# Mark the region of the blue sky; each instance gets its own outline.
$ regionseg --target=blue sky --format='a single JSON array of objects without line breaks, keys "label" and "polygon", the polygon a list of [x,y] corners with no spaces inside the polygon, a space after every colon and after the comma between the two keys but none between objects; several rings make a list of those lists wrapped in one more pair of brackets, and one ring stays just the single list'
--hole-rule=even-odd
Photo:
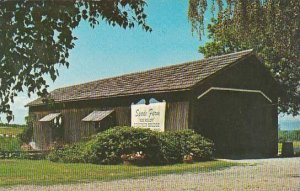
[{"label": "blue sky", "polygon": [[[207,42],[207,38],[203,37],[200,41],[197,35],[192,36],[190,24],[187,17],[188,1],[178,0],[149,0],[146,10],[148,17],[147,23],[154,29],[151,33],[143,31],[139,26],[133,29],[127,30],[117,27],[108,26],[105,22],[100,22],[99,26],[93,29],[86,23],[82,22],[78,28],[74,31],[76,37],[78,37],[75,48],[71,51],[69,60],[70,64],[69,69],[62,67],[59,68],[60,72],[59,78],[53,83],[49,80],[50,86],[49,91],[56,88],[85,82],[132,72],[140,71],[173,64],[177,64],[193,60],[198,60],[204,57],[198,53],[198,46]],[[30,100],[25,94],[20,94],[16,99],[12,107],[15,117],[14,123],[24,123],[24,118],[28,112],[24,105],[37,96],[33,96]],[[281,117],[281,121],[285,119],[300,121],[299,118],[296,119],[289,116],[284,118]],[[206,22],[210,21],[209,11],[206,15]],[[4,116],[1,116],[2,121],[5,121]]]}]

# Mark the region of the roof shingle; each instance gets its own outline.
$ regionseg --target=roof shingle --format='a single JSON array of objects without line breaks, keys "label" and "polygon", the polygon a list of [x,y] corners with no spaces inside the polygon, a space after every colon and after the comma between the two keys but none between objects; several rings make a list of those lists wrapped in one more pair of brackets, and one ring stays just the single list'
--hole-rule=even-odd
[{"label": "roof shingle", "polygon": [[[172,92],[172,91],[185,90],[192,88],[195,84],[205,79],[209,76],[252,53],[252,49],[240,52],[207,58],[202,60],[190,62],[182,64],[169,66],[141,72],[133,73],[115,77],[90,82],[77,85],[55,89],[48,96],[55,101],[53,102],[66,102],[93,99],[98,99],[131,95],[136,95],[149,93]],[[27,106],[35,106],[44,104],[41,97],[27,104]]]}]

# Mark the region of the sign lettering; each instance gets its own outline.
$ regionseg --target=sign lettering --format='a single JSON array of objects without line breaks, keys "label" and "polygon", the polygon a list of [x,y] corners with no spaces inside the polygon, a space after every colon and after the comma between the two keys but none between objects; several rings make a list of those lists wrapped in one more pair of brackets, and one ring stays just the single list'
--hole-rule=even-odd
[{"label": "sign lettering", "polygon": [[160,103],[154,103],[147,105],[144,104],[134,105],[131,106],[131,126],[135,127],[146,128],[150,128],[151,130],[160,131],[164,131],[165,127],[165,118],[166,104],[167,103],[164,102]]}]

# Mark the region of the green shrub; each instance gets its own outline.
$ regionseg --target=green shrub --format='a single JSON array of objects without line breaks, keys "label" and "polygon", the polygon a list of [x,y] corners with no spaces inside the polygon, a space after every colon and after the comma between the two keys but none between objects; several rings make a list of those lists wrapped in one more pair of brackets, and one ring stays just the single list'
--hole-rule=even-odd
[{"label": "green shrub", "polygon": [[79,163],[86,162],[84,159],[83,154],[84,151],[83,150],[85,146],[85,144],[83,143],[76,143],[78,144],[59,146],[61,145],[55,145],[53,149],[53,151],[48,154],[48,158],[50,161],[57,162],[75,163]]},{"label": "green shrub", "polygon": [[58,147],[51,152],[48,157],[51,161],[68,162],[85,162],[99,164],[118,164],[122,162],[121,156],[130,155],[134,156],[135,153],[141,152],[145,156],[143,164],[170,164],[183,162],[184,156],[192,154],[194,161],[210,160],[212,156],[213,143],[191,130],[186,130],[174,132],[156,132],[146,129],[127,127],[115,127],[100,133],[91,138],[88,142],[65,146],[63,147]]},{"label": "green shrub", "polygon": [[28,116],[26,117],[25,118],[26,122],[26,126],[24,126],[24,131],[23,129],[22,133],[18,134],[19,139],[24,143],[28,143],[27,144],[32,140],[33,134],[33,118],[29,116]]},{"label": "green shrub", "polygon": [[193,155],[194,162],[195,161],[199,161],[210,160],[212,157],[213,147],[213,143],[209,140],[191,130],[181,130],[183,131],[167,132],[165,133],[160,136],[161,142],[161,150],[163,154],[163,158],[166,163],[177,163],[182,162],[184,156],[187,155]]},{"label": "green shrub", "polygon": [[23,132],[17,135],[20,140],[24,143],[28,143],[27,144],[32,140],[33,133],[33,129],[32,126],[26,126],[23,131]]},{"label": "green shrub", "polygon": [[278,133],[278,142],[280,143],[288,141],[296,141],[300,140],[300,130],[293,130],[289,131],[283,130],[279,130]]},{"label": "green shrub", "polygon": [[90,141],[86,145],[86,151],[85,156],[89,162],[99,164],[117,164],[122,162],[121,155],[126,154],[130,154],[140,152],[140,151],[146,155],[145,162],[147,163],[156,164],[160,163],[162,156],[160,150],[160,146],[159,142],[158,137],[155,132],[148,129],[144,129],[128,127],[115,127],[98,134]]},{"label": "green shrub", "polygon": [[179,142],[181,141],[174,136],[174,133],[168,132],[165,133],[159,133],[160,146],[160,150],[162,153],[162,163],[167,164],[181,163],[183,157],[181,153],[181,148]]}]

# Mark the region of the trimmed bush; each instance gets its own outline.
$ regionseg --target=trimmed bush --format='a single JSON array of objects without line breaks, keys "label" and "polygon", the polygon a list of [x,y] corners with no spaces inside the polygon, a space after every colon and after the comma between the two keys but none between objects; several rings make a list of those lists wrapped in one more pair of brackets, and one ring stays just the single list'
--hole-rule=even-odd
[{"label": "trimmed bush", "polygon": [[49,154],[49,159],[52,161],[65,162],[84,162],[98,164],[118,164],[122,162],[121,156],[123,156],[123,161],[128,156],[136,156],[136,153],[142,153],[143,159],[143,164],[167,164],[182,163],[185,156],[189,155],[193,155],[193,161],[198,161],[209,160],[212,158],[213,146],[212,142],[191,130],[187,130],[172,132],[155,132],[148,129],[135,128],[131,127],[116,127],[107,130],[96,135],[88,142],[61,147],[57,147],[53,152]]},{"label": "trimmed bush", "polygon": [[85,157],[89,162],[99,164],[117,164],[122,162],[121,155],[126,154],[133,154],[139,152],[145,153],[145,159],[147,164],[159,164],[161,160],[162,156],[160,150],[160,146],[158,137],[156,133],[148,129],[144,129],[128,127],[114,127],[116,128],[109,129],[103,132],[98,134],[90,141],[86,145],[86,153]]},{"label": "trimmed bush", "polygon": [[158,134],[160,142],[160,150],[162,153],[162,163],[167,164],[181,163],[183,158],[183,157],[181,153],[180,139],[176,139],[179,138],[174,136],[176,134],[169,132],[165,132],[167,133],[160,133]]},{"label": "trimmed bush", "polygon": [[76,163],[79,163],[88,162],[84,160],[84,152],[85,144],[83,143],[76,143],[78,144],[59,146],[61,145],[55,145],[52,152],[51,151],[47,158],[51,161],[56,162]]},{"label": "trimmed bush", "polygon": [[213,147],[213,143],[209,140],[191,130],[181,130],[183,131],[168,132],[164,133],[160,136],[161,142],[161,149],[163,156],[164,162],[169,164],[182,162],[184,156],[188,155],[192,155],[194,161],[203,161],[212,159]]}]

